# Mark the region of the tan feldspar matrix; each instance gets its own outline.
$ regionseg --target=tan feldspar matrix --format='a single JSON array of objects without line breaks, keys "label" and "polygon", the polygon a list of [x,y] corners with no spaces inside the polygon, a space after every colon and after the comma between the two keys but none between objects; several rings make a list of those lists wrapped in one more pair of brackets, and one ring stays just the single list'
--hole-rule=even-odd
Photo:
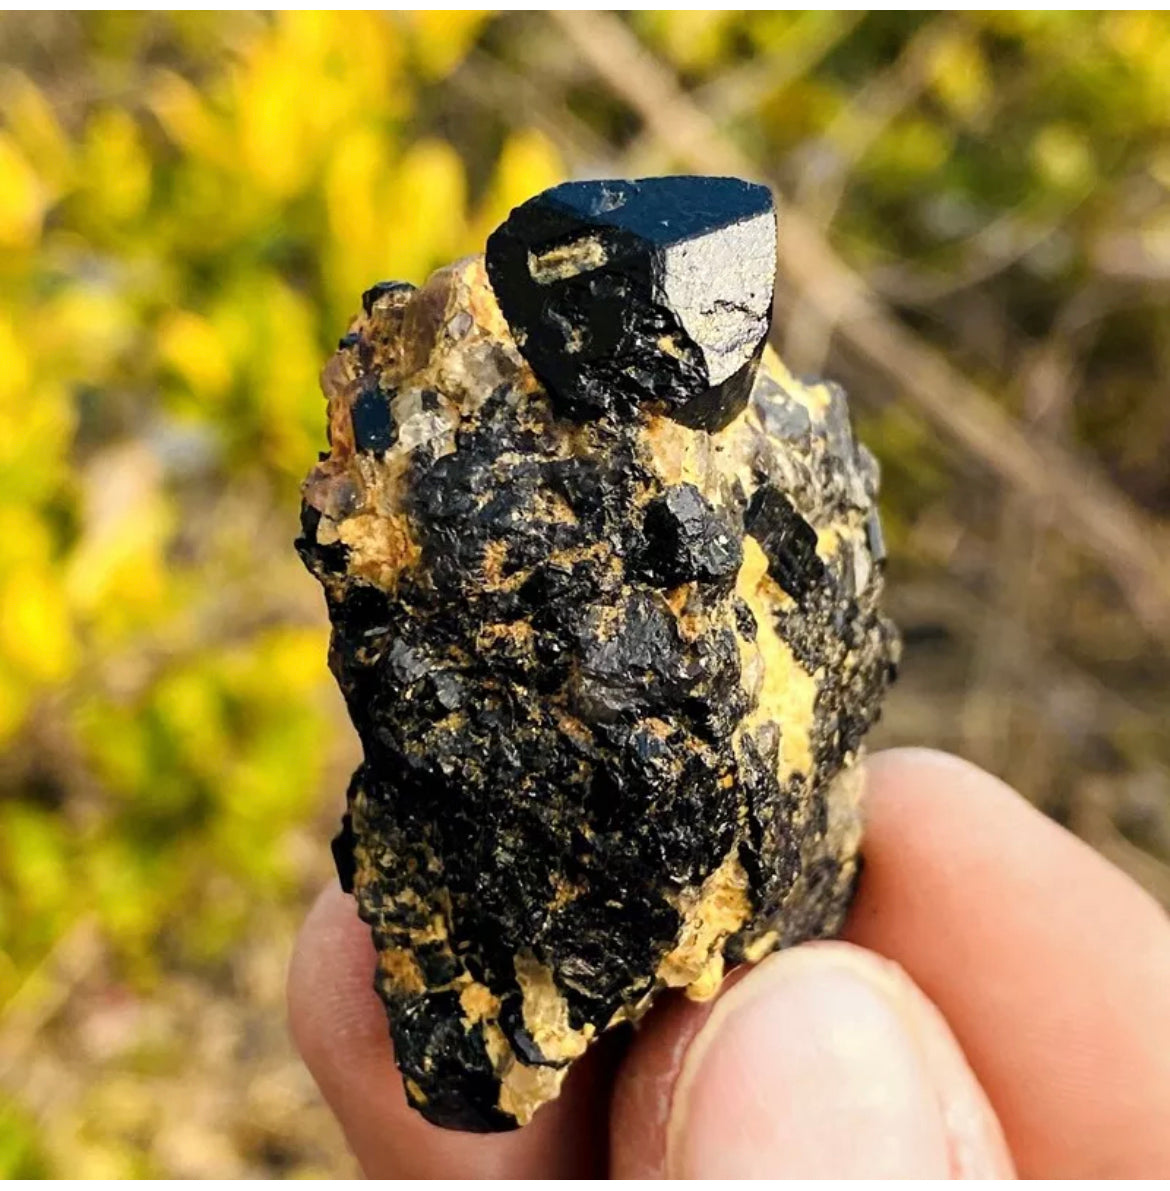
[{"label": "tan feldspar matrix", "polygon": [[399,282],[376,285],[323,373],[330,448],[304,482],[300,554],[324,587],[333,627],[330,660],[364,749],[334,850],[341,880],[372,930],[379,956],[376,976],[410,1103],[436,1124],[473,1131],[516,1128],[558,1092],[568,1067],[603,1030],[638,1018],[666,987],[703,999],[717,992],[726,967],[839,928],[857,875],[859,750],[895,667],[897,636],[879,611],[882,563],[874,458],[852,438],[844,393],[831,383],[797,381],[765,344],[771,312],[777,224],[769,191],[733,178],[682,177],[563,184],[521,205],[489,239],[486,253],[439,270],[419,289]]}]

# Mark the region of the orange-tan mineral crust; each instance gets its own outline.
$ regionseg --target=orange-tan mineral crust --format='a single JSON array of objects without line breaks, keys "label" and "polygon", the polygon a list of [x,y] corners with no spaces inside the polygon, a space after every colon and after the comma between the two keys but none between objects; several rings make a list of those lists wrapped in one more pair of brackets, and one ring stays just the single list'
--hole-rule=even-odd
[{"label": "orange-tan mineral crust", "polygon": [[669,988],[703,1000],[716,994],[728,967],[839,929],[855,882],[860,834],[858,757],[897,660],[897,635],[879,610],[883,568],[875,461],[852,437],[843,393],[835,384],[797,381],[767,346],[776,223],[768,192],[730,178],[567,183],[518,208],[478,255],[439,270],[420,288],[394,282],[374,287],[322,374],[330,448],[304,482],[300,553],[324,587],[334,631],[329,658],[364,748],[334,856],[380,953],[374,983],[384,1002],[408,1101],[437,1125],[481,1131],[520,1127],[558,1091],[569,1068],[605,1030],[636,1021]]}]

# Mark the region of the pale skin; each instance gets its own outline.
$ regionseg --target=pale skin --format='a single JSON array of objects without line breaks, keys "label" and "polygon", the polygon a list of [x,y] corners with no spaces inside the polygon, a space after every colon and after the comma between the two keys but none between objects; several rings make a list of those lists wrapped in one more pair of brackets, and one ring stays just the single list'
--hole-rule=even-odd
[{"label": "pale skin", "polygon": [[894,750],[867,761],[865,871],[841,941],[801,945],[732,975],[715,1001],[699,1006],[677,997],[656,1006],[628,1045],[604,1043],[573,1070],[562,1095],[519,1132],[481,1137],[438,1130],[408,1108],[393,1060],[383,1012],[371,988],[374,953],[351,900],[333,886],[322,894],[306,919],[290,969],[289,996],[293,1037],[367,1175],[385,1178],[678,1177],[1170,1177],[1170,918],[1134,882],[993,777],[955,758],[923,750]]}]

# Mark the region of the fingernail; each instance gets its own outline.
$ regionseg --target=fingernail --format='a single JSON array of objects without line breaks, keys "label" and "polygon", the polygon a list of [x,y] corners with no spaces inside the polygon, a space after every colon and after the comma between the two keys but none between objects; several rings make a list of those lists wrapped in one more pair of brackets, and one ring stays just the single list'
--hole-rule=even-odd
[{"label": "fingernail", "polygon": [[940,1016],[897,967],[846,943],[809,944],[770,957],[722,998],[689,1048],[676,1083],[667,1135],[667,1173],[680,1178],[835,1177],[839,1178],[996,1177],[1011,1170],[998,1126],[982,1092]]}]

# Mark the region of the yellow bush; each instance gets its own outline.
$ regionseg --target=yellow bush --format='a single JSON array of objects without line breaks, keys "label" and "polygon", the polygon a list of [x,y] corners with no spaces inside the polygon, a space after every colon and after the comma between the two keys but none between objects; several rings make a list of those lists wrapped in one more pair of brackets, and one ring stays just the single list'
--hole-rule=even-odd
[{"label": "yellow bush", "polygon": [[[0,804],[0,1029],[8,997],[37,995],[33,975],[79,924],[94,919],[124,978],[146,989],[161,976],[157,940],[170,931],[205,964],[228,952],[256,905],[283,905],[300,874],[289,843],[325,798],[335,806],[343,791],[322,779],[338,737],[322,607],[293,552],[297,484],[324,442],[318,369],[367,286],[388,276],[421,281],[430,270],[474,246],[485,221],[554,179],[562,167],[547,139],[523,129],[505,142],[474,205],[462,156],[445,140],[408,131],[422,91],[457,67],[488,14],[294,13],[274,17],[110,14],[70,18],[85,51],[58,75],[42,75],[35,63],[7,62],[0,72],[0,740],[12,752],[17,798]],[[0,1110],[0,1174],[29,1169],[28,1120]],[[128,1169],[118,1142],[95,1122],[72,1149]],[[138,47],[161,36],[173,51],[154,60]]]}]

